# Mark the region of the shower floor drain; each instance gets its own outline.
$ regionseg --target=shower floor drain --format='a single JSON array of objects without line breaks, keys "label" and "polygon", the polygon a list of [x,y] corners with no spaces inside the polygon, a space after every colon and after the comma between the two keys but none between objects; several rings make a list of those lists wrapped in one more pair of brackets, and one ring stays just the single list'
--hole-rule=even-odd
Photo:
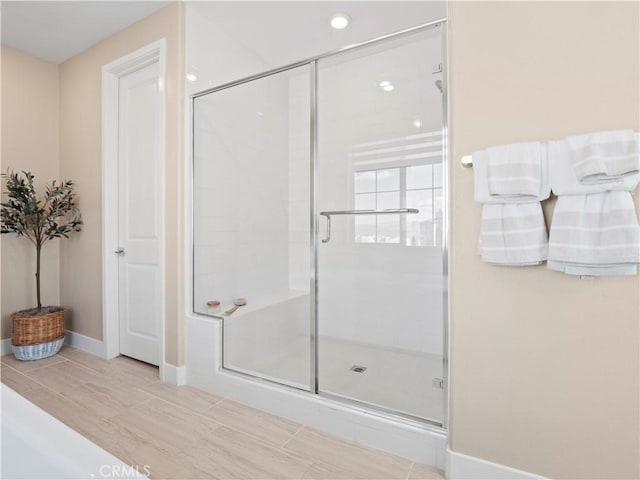
[{"label": "shower floor drain", "polygon": [[349,369],[357,373],[364,373],[367,369],[367,367],[358,365],[354,365]]}]

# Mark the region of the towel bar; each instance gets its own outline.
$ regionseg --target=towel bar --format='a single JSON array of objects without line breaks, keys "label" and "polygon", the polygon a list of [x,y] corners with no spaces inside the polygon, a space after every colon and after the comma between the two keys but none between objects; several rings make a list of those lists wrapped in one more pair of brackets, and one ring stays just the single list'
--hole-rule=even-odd
[{"label": "towel bar", "polygon": [[359,210],[322,211],[318,214],[326,217],[327,223],[327,233],[326,238],[322,239],[322,243],[328,243],[331,238],[331,215],[373,215],[396,214],[415,214],[419,213],[419,210],[414,208],[401,208],[399,209]]}]

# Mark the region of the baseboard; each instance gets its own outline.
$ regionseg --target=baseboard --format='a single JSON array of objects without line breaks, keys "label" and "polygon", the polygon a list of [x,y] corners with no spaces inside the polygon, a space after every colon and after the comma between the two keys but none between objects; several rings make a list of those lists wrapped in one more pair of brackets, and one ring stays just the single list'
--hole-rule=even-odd
[{"label": "baseboard", "polygon": [[447,478],[451,480],[547,480],[546,478],[535,474],[492,462],[479,458],[455,452],[447,448]]},{"label": "baseboard", "polygon": [[8,338],[0,340],[0,355],[6,355],[12,353],[12,351],[11,338]]},{"label": "baseboard", "polygon": [[65,344],[72,347],[85,351],[101,358],[106,358],[104,342],[72,331],[66,330],[65,333]]},{"label": "baseboard", "polygon": [[164,363],[161,375],[161,379],[164,383],[168,383],[174,385],[178,385],[178,386],[186,384],[186,366],[176,366],[168,363]]},{"label": "baseboard", "polygon": [[[105,358],[104,351],[104,344],[103,342],[87,336],[67,330],[65,332],[65,345],[71,346],[85,351],[101,358]],[[12,353],[11,338],[8,338],[0,340],[0,354],[4,355]]]}]

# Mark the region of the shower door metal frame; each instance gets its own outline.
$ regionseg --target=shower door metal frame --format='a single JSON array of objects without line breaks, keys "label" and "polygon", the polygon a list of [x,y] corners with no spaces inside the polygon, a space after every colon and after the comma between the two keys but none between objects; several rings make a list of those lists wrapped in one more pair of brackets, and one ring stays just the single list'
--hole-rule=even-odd
[{"label": "shower door metal frame", "polygon": [[318,252],[319,248],[318,201],[318,130],[317,111],[318,101],[317,88],[318,82],[317,65],[318,59],[314,59],[309,63],[310,67],[310,193],[310,203],[311,207],[310,218],[311,274],[310,279],[310,382],[310,392],[317,395],[319,391],[318,350],[318,324],[317,319],[319,306],[318,301]]},{"label": "shower door metal frame", "polygon": [[[308,65],[310,76],[310,223],[311,266],[310,271],[310,383],[308,391],[255,375],[226,369],[223,362],[221,368],[227,373],[267,384],[309,393],[340,402],[367,413],[428,428],[440,433],[446,433],[449,425],[449,311],[448,235],[450,192],[448,181],[449,156],[448,141],[448,83],[447,18],[436,20],[362,42],[350,45],[290,64],[249,76],[195,93],[190,96],[192,123],[192,129],[195,121],[195,100],[200,97],[259,79]],[[383,407],[325,392],[320,392],[318,388],[318,272],[319,228],[318,201],[318,127],[317,116],[318,94],[318,61],[335,55],[437,27],[442,27],[442,72],[443,76],[442,103],[442,135],[443,215],[442,237],[443,263],[442,277],[443,285],[443,418],[442,422],[409,415]],[[200,313],[195,310],[195,269],[192,268],[192,310],[194,314],[221,319],[223,333],[225,315]],[[191,258],[192,267],[195,258],[195,226],[192,215],[191,228],[192,245]],[[195,167],[195,144],[192,130],[191,148],[192,172]],[[195,192],[192,188],[191,205],[195,205]],[[222,356],[224,349],[224,332],[222,338]]]}]

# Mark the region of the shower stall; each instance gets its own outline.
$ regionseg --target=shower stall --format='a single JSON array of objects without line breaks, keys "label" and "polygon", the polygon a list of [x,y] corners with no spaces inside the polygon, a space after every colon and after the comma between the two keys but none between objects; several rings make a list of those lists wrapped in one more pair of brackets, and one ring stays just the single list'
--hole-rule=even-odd
[{"label": "shower stall", "polygon": [[[446,425],[446,327],[447,323],[446,208],[447,199],[446,156],[445,40],[443,24],[434,22],[204,91],[193,96],[193,312],[222,319],[222,367],[226,370],[352,404],[375,412],[439,426]],[[230,311],[240,297],[247,303]]]}]

